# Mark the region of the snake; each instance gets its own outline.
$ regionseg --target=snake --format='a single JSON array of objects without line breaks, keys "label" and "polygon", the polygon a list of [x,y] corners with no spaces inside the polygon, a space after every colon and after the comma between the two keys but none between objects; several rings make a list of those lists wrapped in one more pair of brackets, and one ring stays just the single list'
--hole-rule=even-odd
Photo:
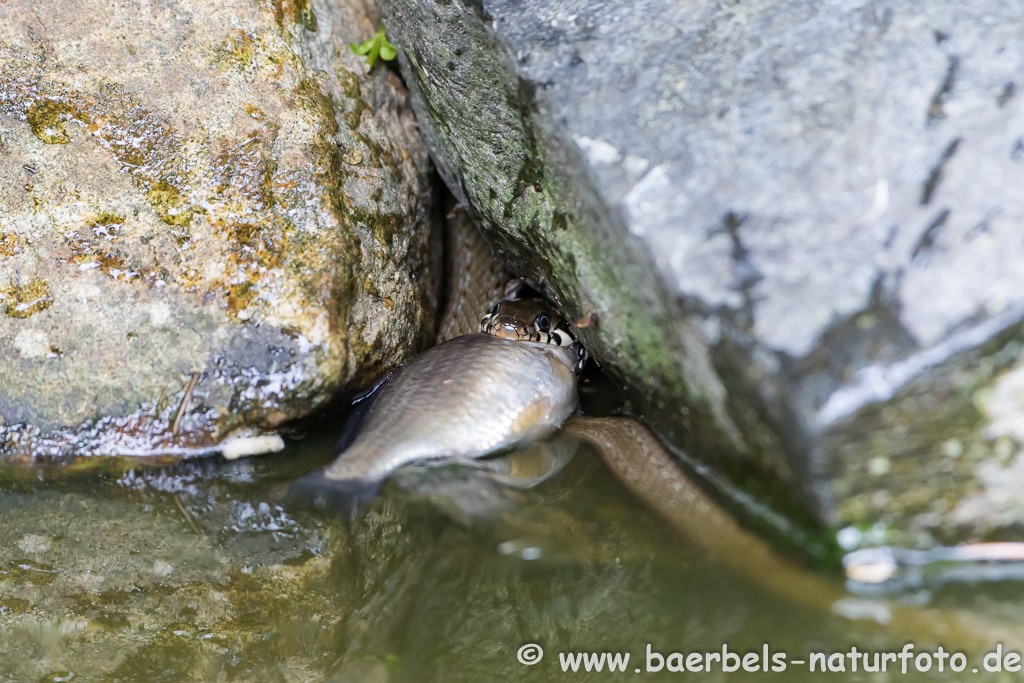
[{"label": "snake", "polygon": [[471,462],[496,452],[518,448],[557,432],[589,444],[624,487],[665,521],[687,542],[700,548],[718,565],[796,604],[853,618],[871,618],[906,636],[938,642],[952,642],[977,652],[995,642],[1022,642],[1015,630],[964,611],[856,600],[834,578],[811,571],[799,559],[786,556],[743,525],[685,472],[679,461],[646,425],[631,417],[588,417],[577,414],[576,378],[588,358],[573,328],[592,321],[567,321],[553,305],[538,297],[518,297],[524,282],[511,276],[465,212],[451,214],[446,228],[448,300],[438,328],[437,345],[395,372],[384,386],[358,437],[324,472],[329,481],[358,484],[364,495],[375,491],[381,480],[403,465],[420,460]]}]

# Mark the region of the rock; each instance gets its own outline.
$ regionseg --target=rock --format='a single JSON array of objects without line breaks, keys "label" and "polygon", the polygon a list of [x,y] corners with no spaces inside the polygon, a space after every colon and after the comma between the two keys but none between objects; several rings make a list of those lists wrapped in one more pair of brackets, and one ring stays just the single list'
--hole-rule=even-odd
[{"label": "rock", "polygon": [[1001,3],[859,1],[825,4],[768,1],[701,3],[611,0],[440,2],[377,0],[441,173],[513,268],[543,284],[572,317],[595,313],[600,324],[580,330],[595,357],[630,388],[636,407],[666,440],[700,459],[750,499],[789,519],[761,515],[797,542],[828,538],[825,527],[875,527],[874,539],[917,544],[975,539],[1024,522],[1024,506],[1004,482],[1024,478],[1021,325],[1024,320],[1024,243],[1020,239],[1024,210],[1024,102],[1016,95],[1024,62],[1024,11]]},{"label": "rock", "polygon": [[429,161],[401,83],[380,66],[370,74],[346,44],[374,33],[377,20],[357,1],[172,0],[155,6],[83,0],[40,6],[20,0],[0,6],[0,386],[0,456],[13,463],[37,456],[136,454],[208,446],[230,435],[259,433],[309,413],[337,390],[364,382],[423,346],[432,337],[439,273],[431,257]]}]

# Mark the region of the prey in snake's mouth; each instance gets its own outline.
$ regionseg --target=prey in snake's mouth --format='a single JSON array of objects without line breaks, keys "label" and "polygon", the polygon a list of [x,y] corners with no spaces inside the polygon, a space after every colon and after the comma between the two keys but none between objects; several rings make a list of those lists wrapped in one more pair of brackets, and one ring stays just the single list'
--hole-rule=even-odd
[{"label": "prey in snake's mouth", "polygon": [[572,347],[576,355],[576,371],[581,371],[588,357],[582,345],[576,338],[566,321],[542,299],[530,298],[526,299],[504,300],[496,304],[481,320],[480,331],[494,336],[522,341],[529,341],[566,347]]},{"label": "prey in snake's mouth", "polygon": [[327,480],[337,505],[354,510],[373,496],[382,481],[400,467],[413,463],[470,462],[495,454],[516,452],[553,434],[579,406],[578,377],[588,357],[563,318],[542,299],[501,300],[482,322],[481,333],[459,335],[431,348],[396,369],[375,395],[352,442],[346,444],[337,459],[311,480],[314,488]]}]

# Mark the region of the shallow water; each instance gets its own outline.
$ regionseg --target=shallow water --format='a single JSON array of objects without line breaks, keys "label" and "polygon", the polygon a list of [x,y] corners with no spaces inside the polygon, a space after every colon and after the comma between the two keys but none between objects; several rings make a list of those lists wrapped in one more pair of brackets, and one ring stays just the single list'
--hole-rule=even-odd
[{"label": "shallow water", "polygon": [[[717,661],[711,673],[647,672],[647,644],[660,654],[718,651],[787,653],[787,660],[806,660],[810,652],[897,651],[909,640],[917,653],[934,650],[935,642],[865,620],[852,621],[823,609],[798,606],[708,561],[629,494],[585,447],[560,473],[529,491],[506,487],[469,468],[406,469],[387,485],[365,514],[351,523],[288,493],[288,482],[330,461],[336,429],[326,424],[321,434],[290,442],[287,452],[271,458],[229,463],[213,459],[166,468],[8,474],[0,494],[0,681],[530,681],[650,679],[655,680],[819,680],[805,665],[789,664],[784,672],[724,672]],[[996,624],[1017,635],[1024,632],[1021,592],[1015,584],[952,588],[901,598],[971,615],[983,629]],[[980,678],[981,654],[972,651],[965,674],[899,673],[898,662],[884,674],[844,673],[828,673],[829,680],[906,680]],[[561,653],[630,653],[625,673],[563,671]],[[535,665],[521,665],[516,652],[529,642],[541,645],[545,654]]]}]

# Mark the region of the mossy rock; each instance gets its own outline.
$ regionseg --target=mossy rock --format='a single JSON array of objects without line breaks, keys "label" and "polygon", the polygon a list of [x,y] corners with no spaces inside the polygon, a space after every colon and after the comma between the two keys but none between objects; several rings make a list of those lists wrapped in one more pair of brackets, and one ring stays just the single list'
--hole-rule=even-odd
[{"label": "mossy rock", "polygon": [[[241,0],[164,3],[159,12],[143,12],[131,3],[55,3],[42,18],[35,3],[16,1],[3,5],[0,38],[0,205],[0,457],[11,463],[79,455],[109,455],[210,446],[232,433],[268,431],[309,413],[338,391],[366,382],[428,343],[434,324],[439,274],[432,264],[428,154],[416,132],[405,89],[385,68],[369,74],[345,46],[373,32],[377,21],[360,3],[331,0],[297,3]],[[173,422],[194,374],[199,378],[176,431]]]}]

